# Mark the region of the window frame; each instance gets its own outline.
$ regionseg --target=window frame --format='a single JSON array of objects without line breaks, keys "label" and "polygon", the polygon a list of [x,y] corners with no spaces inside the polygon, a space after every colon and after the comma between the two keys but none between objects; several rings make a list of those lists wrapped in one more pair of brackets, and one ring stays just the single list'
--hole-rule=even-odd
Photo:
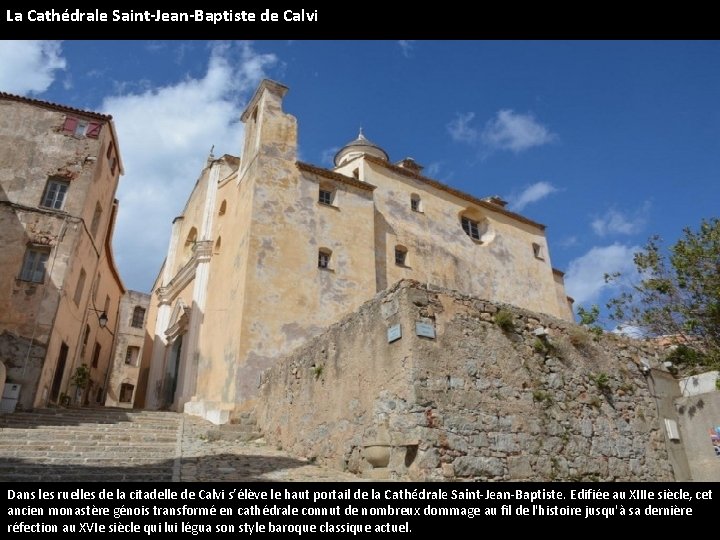
[{"label": "window frame", "polygon": [[126,349],[125,361],[125,365],[134,366],[132,367],[137,367],[138,363],[140,349],[138,346],[128,345]]},{"label": "window frame", "polygon": [[[55,210],[62,210],[66,200],[70,185],[70,181],[55,177],[50,177],[47,181],[39,206]],[[56,189],[52,190],[54,186]]]},{"label": "window frame", "polygon": [[[134,328],[142,329],[144,326],[146,314],[146,309],[141,306],[136,305],[133,310],[131,317],[130,326]],[[135,324],[138,319],[138,314],[142,312],[139,325]]]},{"label": "window frame", "polygon": [[319,269],[324,270],[331,270],[330,263],[332,255],[332,252],[326,249],[320,249],[318,252],[318,261],[317,265]]},{"label": "window frame", "polygon": [[321,187],[320,186],[318,194],[318,203],[323,205],[330,206],[334,206],[335,195],[335,191]]},{"label": "window frame", "polygon": [[[30,244],[27,245],[20,271],[19,280],[34,283],[44,283],[47,272],[47,264],[51,250],[49,246]],[[41,268],[41,273],[39,277],[36,275]]]},{"label": "window frame", "polygon": [[395,246],[394,251],[395,265],[402,267],[407,267],[407,258],[408,250],[402,246]]},{"label": "window frame", "polygon": [[480,233],[479,222],[470,218],[466,216],[461,216],[461,226],[466,235],[473,240],[477,241],[481,241]]}]

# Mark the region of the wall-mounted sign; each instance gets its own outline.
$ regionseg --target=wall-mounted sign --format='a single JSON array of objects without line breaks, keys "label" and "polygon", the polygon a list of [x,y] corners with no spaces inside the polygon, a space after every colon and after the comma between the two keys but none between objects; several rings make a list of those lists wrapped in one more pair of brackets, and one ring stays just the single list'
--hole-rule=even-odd
[{"label": "wall-mounted sign", "polygon": [[416,322],[416,335],[426,337],[433,339],[436,337],[434,325],[430,323]]},{"label": "wall-mounted sign", "polygon": [[388,344],[398,340],[402,337],[401,326],[400,324],[396,324],[387,328],[387,334]]}]

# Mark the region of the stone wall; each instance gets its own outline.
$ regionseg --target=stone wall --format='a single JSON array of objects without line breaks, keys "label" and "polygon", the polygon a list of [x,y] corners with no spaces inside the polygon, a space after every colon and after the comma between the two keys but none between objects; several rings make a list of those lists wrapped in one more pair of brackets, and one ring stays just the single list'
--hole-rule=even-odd
[{"label": "stone wall", "polygon": [[[648,345],[610,334],[600,338],[566,321],[484,301],[449,290],[429,288],[407,279],[394,285],[263,374],[256,414],[267,440],[291,452],[369,477],[421,480],[581,480],[585,479],[651,481],[671,480],[675,477],[658,417],[657,407],[640,366],[642,360],[657,366],[658,356]],[[391,342],[387,329],[400,324],[401,337]],[[498,321],[509,315],[504,329]]]}]

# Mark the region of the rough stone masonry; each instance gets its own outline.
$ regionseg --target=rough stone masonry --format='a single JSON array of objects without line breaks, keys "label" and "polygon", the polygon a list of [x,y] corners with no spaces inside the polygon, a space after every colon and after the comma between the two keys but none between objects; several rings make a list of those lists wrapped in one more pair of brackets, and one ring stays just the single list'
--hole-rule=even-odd
[{"label": "rough stone masonry", "polygon": [[256,414],[268,441],[283,449],[365,477],[422,480],[572,480],[663,481],[675,479],[657,409],[640,361],[657,364],[658,354],[649,344],[613,335],[598,337],[572,323],[406,280],[397,283],[263,374]]}]

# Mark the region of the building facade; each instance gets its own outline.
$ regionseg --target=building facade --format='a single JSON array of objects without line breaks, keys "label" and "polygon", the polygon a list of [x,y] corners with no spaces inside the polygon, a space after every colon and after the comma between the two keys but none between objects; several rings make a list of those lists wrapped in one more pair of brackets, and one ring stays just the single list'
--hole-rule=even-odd
[{"label": "building facade", "polygon": [[[27,409],[52,403],[104,403],[116,328],[119,301],[124,289],[113,260],[110,243],[118,204],[115,195],[122,168],[116,134],[110,116],[0,92],[0,268],[0,359],[6,371],[6,382],[21,385],[18,408]],[[84,381],[77,385],[75,375]]]},{"label": "building facade", "polygon": [[263,80],[241,117],[246,132],[241,158],[226,155],[217,159],[211,156],[196,183],[181,216],[174,220],[167,256],[153,290],[148,331],[153,339],[146,403],[149,408],[169,408],[199,415],[220,424],[231,420],[232,412],[252,405],[257,393],[260,374],[278,359],[400,279],[409,278],[572,320],[571,303],[565,294],[562,273],[552,268],[543,225],[505,209],[505,202],[495,196],[482,200],[422,175],[422,167],[409,158],[393,164],[385,151],[361,135],[341,149],[335,157],[335,168],[327,169],[297,161],[297,127],[295,118],[281,110],[286,86]]},{"label": "building facade", "polygon": [[141,292],[128,290],[120,300],[115,346],[105,400],[105,405],[126,408],[133,408],[138,394],[137,389],[141,374],[141,367],[146,338],[145,328],[150,296]]}]

